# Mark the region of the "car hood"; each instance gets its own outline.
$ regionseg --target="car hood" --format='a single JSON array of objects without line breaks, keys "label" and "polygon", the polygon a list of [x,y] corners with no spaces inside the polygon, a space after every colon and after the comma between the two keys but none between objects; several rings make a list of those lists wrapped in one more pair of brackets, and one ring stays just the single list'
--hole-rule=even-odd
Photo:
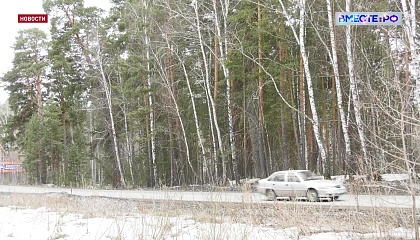
[{"label": "car hood", "polygon": [[257,184],[263,182],[265,182],[269,179],[267,178],[262,178],[264,179],[260,179],[256,182]]}]

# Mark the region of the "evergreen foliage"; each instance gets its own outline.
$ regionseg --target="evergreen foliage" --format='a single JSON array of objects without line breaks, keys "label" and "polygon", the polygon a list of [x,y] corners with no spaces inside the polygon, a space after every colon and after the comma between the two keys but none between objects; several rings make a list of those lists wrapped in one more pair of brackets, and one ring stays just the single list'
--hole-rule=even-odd
[{"label": "evergreen foliage", "polygon": [[[265,176],[273,171],[292,168],[318,170],[327,176],[351,172],[367,173],[395,171],[405,167],[403,149],[408,149],[410,162],[416,167],[418,162],[418,111],[411,98],[415,83],[409,81],[405,51],[396,49],[391,43],[396,40],[404,44],[404,29],[400,27],[352,27],[353,53],[346,52],[345,27],[329,29],[325,4],[306,3],[304,44],[307,52],[321,137],[327,156],[324,162],[320,161],[320,150],[315,136],[307,84],[299,45],[291,28],[299,29],[299,5],[297,1],[247,0],[220,1],[197,1],[197,17],[192,1],[150,0],[112,0],[113,6],[108,13],[95,7],[85,7],[83,0],[44,0],[43,5],[50,18],[51,28],[48,34],[36,28],[20,31],[14,45],[13,68],[0,78],[9,94],[10,115],[1,124],[2,146],[16,146],[23,160],[28,181],[32,183],[51,183],[67,186],[109,185],[113,187],[166,186],[205,183],[227,183],[223,176],[232,180]],[[399,3],[360,0],[353,3],[354,11],[366,11],[377,5],[376,11],[400,8]],[[342,96],[337,95],[331,57],[330,30],[335,33]],[[352,94],[356,94],[361,104],[360,109],[368,153],[364,154]],[[353,57],[355,64],[356,92],[350,92],[348,53]],[[352,156],[345,158],[343,125],[348,127]],[[340,97],[348,122],[342,125],[337,103]],[[345,8],[344,1],[335,1],[335,9]],[[288,20],[279,2],[283,3],[292,18]],[[226,47],[226,55],[223,60],[220,50]],[[368,156],[367,162],[363,162],[363,156]],[[232,117],[232,128],[228,118]]]}]

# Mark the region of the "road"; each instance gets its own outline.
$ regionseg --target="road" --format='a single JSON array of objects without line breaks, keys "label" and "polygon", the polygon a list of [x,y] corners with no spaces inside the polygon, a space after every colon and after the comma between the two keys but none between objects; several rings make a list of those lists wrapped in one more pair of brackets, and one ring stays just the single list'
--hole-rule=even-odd
[{"label": "road", "polygon": [[[265,196],[256,193],[244,192],[193,192],[162,190],[106,190],[84,189],[75,189],[48,187],[26,186],[18,186],[0,185],[0,192],[7,193],[64,193],[82,196],[97,196],[130,199],[165,200],[192,201],[236,202],[273,204],[274,202],[265,201]],[[360,195],[356,196],[350,195],[342,195],[339,201],[331,202],[317,202],[319,203],[303,202],[280,201],[281,204],[291,204],[314,205],[326,206],[349,207],[367,207],[390,208],[412,208],[412,201],[410,196],[380,196]],[[420,208],[420,196],[416,196],[416,202],[417,208]]]}]

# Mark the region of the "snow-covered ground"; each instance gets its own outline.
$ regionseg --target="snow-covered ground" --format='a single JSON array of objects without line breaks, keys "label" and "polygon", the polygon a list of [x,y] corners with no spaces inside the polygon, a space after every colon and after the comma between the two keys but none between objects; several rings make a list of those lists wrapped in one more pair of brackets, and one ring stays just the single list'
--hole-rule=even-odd
[{"label": "snow-covered ground", "polygon": [[54,212],[44,207],[35,209],[12,207],[0,207],[0,239],[6,239],[15,240],[19,239],[44,240],[49,239],[85,240],[108,239],[118,240],[151,239],[196,240],[219,239],[229,240],[266,239],[291,240],[291,239],[310,240],[378,239],[392,237],[399,239],[413,239],[412,231],[401,228],[396,228],[386,232],[378,233],[326,232],[311,234],[304,234],[304,230],[294,227],[286,229],[278,229],[268,226],[222,222],[215,223],[197,222],[188,216],[170,217],[147,215],[105,217],[101,218],[90,218],[79,214]]},{"label": "snow-covered ground", "polygon": [[383,181],[389,182],[400,181],[408,181],[409,179],[409,175],[407,174],[382,174],[381,176]]},{"label": "snow-covered ground", "polygon": [[[407,174],[383,174],[381,175],[382,181],[388,182],[405,181],[406,181],[409,179],[409,175]],[[350,179],[349,175],[339,175],[335,176],[331,176],[331,179],[335,181],[342,182],[344,182]],[[366,178],[366,175],[361,175],[363,176],[355,176],[353,177],[360,178]]]}]

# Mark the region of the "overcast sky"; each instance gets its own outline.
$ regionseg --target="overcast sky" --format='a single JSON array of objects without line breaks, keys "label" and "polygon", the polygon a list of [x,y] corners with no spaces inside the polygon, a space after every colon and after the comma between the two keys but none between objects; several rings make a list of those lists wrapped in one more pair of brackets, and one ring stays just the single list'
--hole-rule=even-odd
[{"label": "overcast sky", "polygon": [[[13,0],[1,5],[0,12],[0,25],[1,29],[0,46],[0,76],[3,76],[4,73],[11,69],[14,53],[11,47],[15,41],[15,38],[19,30],[35,27],[39,28],[48,33],[49,31],[49,24],[35,23],[17,23],[17,14],[38,14],[45,13],[42,8],[42,0]],[[111,5],[108,0],[85,0],[85,6],[97,6],[108,11]],[[7,93],[0,86],[0,102],[3,103],[8,97]]]}]

